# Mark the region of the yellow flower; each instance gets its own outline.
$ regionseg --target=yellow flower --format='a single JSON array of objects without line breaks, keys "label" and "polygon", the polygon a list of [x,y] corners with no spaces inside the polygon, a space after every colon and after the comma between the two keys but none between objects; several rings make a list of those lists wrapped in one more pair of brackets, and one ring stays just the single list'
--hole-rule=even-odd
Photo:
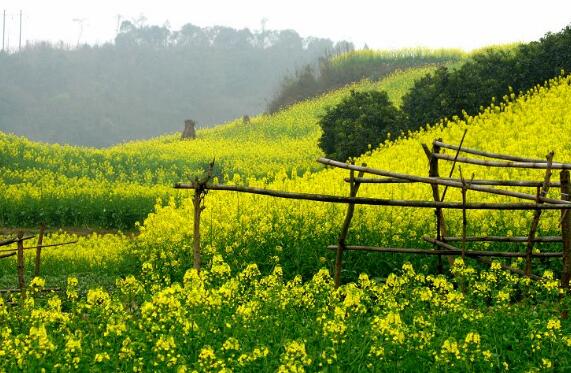
[{"label": "yellow flower", "polygon": [[561,326],[561,323],[559,319],[552,318],[548,320],[547,327],[548,330],[560,330]]},{"label": "yellow flower", "polygon": [[111,360],[110,359],[110,357],[108,353],[106,352],[102,352],[104,353],[97,353],[94,358],[94,362],[99,363],[100,363]]}]

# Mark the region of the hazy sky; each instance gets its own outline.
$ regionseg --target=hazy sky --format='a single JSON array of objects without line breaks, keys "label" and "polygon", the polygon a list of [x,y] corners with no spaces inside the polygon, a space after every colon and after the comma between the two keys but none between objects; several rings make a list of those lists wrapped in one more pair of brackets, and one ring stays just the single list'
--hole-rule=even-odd
[{"label": "hazy sky", "polygon": [[[74,0],[5,0],[0,3],[7,11],[6,33],[11,48],[17,46],[19,35],[19,10],[23,11],[23,40],[41,40],[62,41],[67,44],[75,45],[80,36],[82,42],[99,43],[112,40],[116,34],[118,14],[123,19],[137,19],[142,15],[147,18],[147,24],[164,24],[167,20],[173,30],[188,22],[201,26],[223,25],[239,28],[260,29],[264,18],[268,29],[294,29],[304,36],[315,36],[352,41],[359,47],[366,43],[373,48],[395,48],[421,46],[432,47],[457,47],[469,49],[491,44],[535,40],[549,31],[557,32],[571,22],[571,0],[520,1],[508,0],[485,0],[473,1],[451,0],[397,0],[393,1],[345,0],[290,0],[286,1],[266,0],[180,0],[145,1],[141,0],[90,1]],[[84,31],[80,34],[80,23]]]}]

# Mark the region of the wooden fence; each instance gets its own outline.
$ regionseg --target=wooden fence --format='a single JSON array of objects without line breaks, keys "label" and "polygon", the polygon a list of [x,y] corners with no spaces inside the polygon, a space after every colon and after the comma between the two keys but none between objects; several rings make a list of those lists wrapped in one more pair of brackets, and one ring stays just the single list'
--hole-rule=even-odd
[{"label": "wooden fence", "polygon": [[[24,251],[31,250],[35,250],[34,269],[34,276],[40,276],[41,260],[41,253],[44,248],[54,248],[72,244],[78,242],[75,241],[44,245],[43,242],[45,228],[42,226],[39,231],[37,245],[25,247],[24,243],[34,238],[34,235],[25,236],[23,232],[21,231],[17,233],[16,237],[5,240],[0,242],[0,259],[8,258],[13,256],[17,256],[17,279],[18,284],[17,288],[11,289],[0,289],[0,293],[6,293],[19,292],[25,297],[26,282],[25,279],[25,270]],[[13,244],[17,244],[15,248],[2,248]],[[47,288],[43,291],[49,291],[58,290],[57,288]]]},{"label": "wooden fence", "polygon": [[[209,190],[223,190],[293,199],[348,204],[347,210],[337,244],[327,247],[336,251],[335,285],[340,286],[343,255],[346,250],[423,255],[436,255],[439,259],[438,267],[442,272],[442,257],[446,256],[451,263],[453,256],[469,257],[485,263],[491,263],[486,257],[525,258],[525,271],[503,265],[504,269],[541,281],[541,277],[532,274],[533,258],[562,258],[561,287],[568,290],[571,276],[571,214],[567,213],[571,206],[571,186],[569,172],[571,164],[553,162],[553,151],[542,160],[493,153],[462,147],[465,133],[459,145],[447,144],[440,139],[433,141],[431,150],[427,145],[422,144],[429,166],[428,177],[398,173],[369,167],[365,164],[359,166],[319,157],[318,162],[325,165],[349,170],[349,177],[345,179],[349,186],[349,196],[340,196],[289,192],[242,186],[211,184],[212,164],[205,178],[186,184],[177,182],[175,189],[194,189],[194,267],[200,270],[200,214],[204,207],[204,198]],[[433,245],[434,249],[372,247],[368,246],[348,246],[346,241],[356,205],[392,206],[434,209],[436,230],[435,237],[422,238]],[[527,236],[489,236],[475,237],[467,236],[466,210],[527,210],[534,211]],[[357,197],[361,184],[421,183],[430,185],[433,197],[432,201],[399,200]],[[513,180],[484,180],[464,177],[460,171],[460,178],[451,178],[458,163],[489,167],[536,169],[546,170],[542,181]],[[561,236],[537,237],[537,230],[543,210],[561,210],[560,226]],[[498,251],[466,250],[467,242],[487,242],[526,243],[525,251]],[[487,202],[466,202],[467,191],[474,191],[517,198],[526,202],[491,203]],[[452,236],[447,232],[444,211],[447,209],[462,210],[462,235]],[[535,253],[533,247],[540,243],[562,243],[562,252]],[[447,202],[445,198],[448,188],[461,189],[462,200]],[[536,194],[531,194],[510,190],[493,188],[497,186],[510,187],[536,187]],[[440,161],[453,162],[448,177],[441,176],[439,171]],[[560,199],[546,197],[550,187],[559,187],[561,195]],[[560,170],[559,182],[550,181],[554,170]],[[442,148],[456,151],[454,156],[441,153]],[[475,155],[486,159],[461,157],[460,153]],[[366,173],[375,177],[364,178]]]}]

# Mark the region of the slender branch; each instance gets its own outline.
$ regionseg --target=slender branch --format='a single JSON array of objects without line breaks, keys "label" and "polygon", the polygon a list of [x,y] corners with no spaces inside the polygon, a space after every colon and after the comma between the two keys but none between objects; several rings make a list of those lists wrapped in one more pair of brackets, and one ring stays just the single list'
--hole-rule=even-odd
[{"label": "slender branch", "polygon": [[[464,252],[466,256],[482,256],[505,257],[526,257],[528,253],[522,252],[504,252],[482,251],[474,251],[473,250]],[[462,250],[456,247],[447,243],[424,236],[423,239],[427,242],[432,243],[443,248],[445,252],[448,252],[452,255],[457,254],[461,254]],[[562,257],[564,253],[560,252],[546,252],[542,253],[532,253],[532,257]]]},{"label": "slender branch", "polygon": [[[504,186],[525,187],[536,187],[544,185],[539,181],[522,181],[500,180],[496,180],[474,179],[472,182],[473,185]],[[374,184],[413,183],[419,183],[418,181],[404,180],[405,179],[385,177],[387,178],[357,178],[354,180],[364,184]],[[437,180],[444,180],[461,182],[460,178],[440,178]],[[550,182],[550,187],[560,187],[560,182]],[[345,182],[349,182],[349,178],[344,178]]]},{"label": "slender branch", "polygon": [[[402,174],[384,170],[375,169],[367,167],[356,166],[324,158],[319,158],[318,161],[323,164],[345,169],[353,169],[357,171],[363,171],[366,173],[374,174],[382,176],[395,177],[407,180],[417,181],[428,184],[439,185],[446,185],[457,188],[462,188],[463,186],[461,182],[457,182],[445,180],[439,178],[415,176],[415,175]],[[506,196],[528,200],[537,201],[537,195],[491,188],[482,186],[475,186],[471,185],[466,189],[482,192]],[[562,200],[549,198],[542,196],[539,198],[543,202],[566,205],[571,203],[571,202]],[[435,153],[431,156],[435,157],[439,154]]]},{"label": "slender branch", "polygon": [[[77,243],[79,241],[75,240],[77,241],[72,241],[68,242],[60,243],[46,245],[29,247],[22,247],[22,250],[30,250],[40,248],[45,248],[56,247],[73,244]],[[14,252],[18,250],[19,249],[15,248],[13,249],[4,249],[0,250],[0,252]]]},{"label": "slender branch", "polygon": [[[0,242],[0,246],[5,246],[18,242],[19,240],[18,238],[14,238],[4,241]],[[23,241],[25,241],[33,238],[36,236],[26,236],[21,239]]]},{"label": "slender branch", "polygon": [[[390,248],[382,247],[362,246],[356,245],[354,246],[346,246],[345,250],[376,252],[388,253],[413,254],[443,256],[453,256],[461,254],[462,250],[458,248],[452,249],[444,248],[446,249],[432,249],[410,248]],[[476,251],[469,250],[465,252],[467,257],[477,257],[481,256],[496,257],[507,257],[511,258],[516,257],[525,257],[527,253],[513,252]],[[556,257],[560,257],[564,254],[560,252],[550,252],[548,253],[539,253],[533,254],[533,256],[551,258]],[[338,246],[336,245],[331,245],[327,247],[330,250],[336,250]],[[433,240],[439,244],[446,244],[440,241]]]},{"label": "slender branch", "polygon": [[[466,237],[466,242],[497,242],[520,243],[524,243],[528,241],[528,236],[514,236],[510,237],[504,236],[493,236],[471,237]],[[551,243],[556,242],[561,242],[563,241],[561,236],[546,236],[544,237],[535,237],[533,242],[547,242]],[[463,237],[443,237],[443,241],[450,242],[462,241]]]},{"label": "slender branch", "polygon": [[[462,157],[458,157],[456,162],[492,167],[520,168],[527,169],[546,169],[548,166],[547,162],[527,162],[505,161],[493,161]],[[571,164],[563,163],[553,163],[551,169],[571,169]],[[434,156],[439,159],[450,161],[454,161],[454,157],[446,154],[435,154]]]},{"label": "slender branch", "polygon": [[[509,155],[494,153],[468,148],[462,147],[461,152],[492,158],[519,162],[536,163],[542,163],[545,161],[542,159],[537,159],[527,158]],[[434,144],[439,146],[443,148],[454,150],[459,150],[460,146],[448,144],[444,143],[440,141],[434,141]]]},{"label": "slender branch", "polygon": [[[527,276],[531,276],[532,266],[532,250],[535,242],[533,240],[535,236],[539,223],[542,212],[541,210],[535,210],[530,230],[528,237],[529,237],[527,244],[526,250],[527,254],[526,259],[526,265],[525,272]],[[544,181],[541,189],[538,188],[537,198],[538,204],[543,203],[539,198],[546,196],[548,192],[551,175],[551,167],[554,154],[552,150],[546,157],[548,166],[545,172]]]},{"label": "slender branch", "polygon": [[[467,129],[465,129],[459,145],[457,150],[455,156],[448,178],[451,178],[455,168],[457,159],[461,150],[467,131]],[[440,200],[444,202],[446,194],[447,192],[448,186],[445,186]]]}]

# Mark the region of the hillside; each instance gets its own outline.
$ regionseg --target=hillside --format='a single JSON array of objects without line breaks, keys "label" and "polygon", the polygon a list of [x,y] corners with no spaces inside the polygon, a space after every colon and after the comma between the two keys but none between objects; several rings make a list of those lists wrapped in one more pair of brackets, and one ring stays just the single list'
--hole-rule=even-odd
[{"label": "hillside", "polygon": [[316,63],[318,58],[327,52],[335,50],[336,44],[332,40],[312,37],[303,39],[293,30],[273,30],[255,31],[218,26],[202,28],[188,23],[177,30],[172,30],[165,26],[134,25],[126,20],[122,26],[114,42],[99,46],[80,45],[72,49],[45,43],[28,46],[18,53],[0,53],[0,68],[3,78],[0,82],[0,131],[14,133],[38,141],[102,147],[129,140],[147,138],[182,129],[185,119],[195,119],[201,126],[206,127],[247,114],[253,115],[263,111],[268,98],[278,85],[281,77],[301,64]]},{"label": "hillside", "polygon": [[[555,161],[570,161],[571,157],[569,126],[571,122],[571,77],[554,79],[547,87],[538,87],[509,103],[493,105],[480,115],[444,124],[439,124],[382,146],[356,162],[365,162],[371,167],[418,175],[428,175],[428,163],[420,143],[430,144],[435,138],[442,138],[451,143],[459,143],[464,129],[468,129],[465,146],[495,152],[508,153],[542,159],[550,151],[555,151]],[[345,206],[302,201],[290,201],[257,196],[212,191],[206,199],[211,221],[208,236],[212,247],[224,248],[229,245],[241,254],[235,263],[233,254],[226,259],[237,266],[245,257],[257,262],[277,247],[282,245],[291,271],[310,273],[318,269],[319,258],[326,255],[323,248],[336,242],[336,235],[344,217]],[[401,245],[416,247],[421,236],[433,232],[433,211],[428,209],[407,209],[384,207],[359,207],[355,216],[351,241],[358,244],[392,247]],[[146,220],[142,237],[150,242],[169,241],[175,244],[191,234],[192,203],[189,198],[179,206],[172,205],[158,210]],[[349,173],[335,168],[292,178],[282,178],[269,183],[263,180],[249,180],[249,184],[280,190],[338,195],[348,195],[348,186],[343,180]],[[529,212],[505,212],[498,214],[482,211],[468,211],[469,235],[525,235],[529,228]],[[402,185],[371,184],[362,186],[358,195],[394,199],[432,200],[431,187],[422,184]],[[498,168],[481,169],[463,165],[461,170],[468,176],[474,170],[476,179],[498,179],[543,180],[542,170],[511,170],[507,176]],[[391,261],[370,261],[376,254],[350,253],[348,260],[357,268],[369,268],[371,272],[381,273],[391,270]],[[558,227],[559,211],[544,212],[540,227],[540,235],[552,234]],[[508,197],[469,192],[467,201],[507,201]],[[461,232],[461,211],[447,212],[450,232]],[[449,190],[447,199],[460,200],[458,190]],[[448,175],[450,163],[441,169],[441,175]],[[524,192],[535,194],[534,188],[520,188]],[[552,189],[551,193],[556,197],[560,191]],[[460,177],[457,168],[453,177]]]},{"label": "hillside", "polygon": [[[352,252],[345,256],[342,287],[335,289],[330,274],[335,255],[324,247],[336,242],[345,207],[223,192],[210,192],[206,198],[202,229],[204,266],[200,273],[191,268],[192,208],[190,199],[156,208],[140,229],[141,235],[130,240],[121,235],[84,237],[70,252],[46,254],[47,280],[33,279],[26,301],[14,295],[15,309],[0,299],[1,349],[6,369],[38,370],[56,366],[69,370],[159,370],[296,371],[339,370],[349,372],[374,371],[473,371],[567,371],[571,365],[571,321],[560,314],[569,307],[569,296],[561,298],[552,263],[538,262],[534,273],[543,280],[534,281],[501,270],[501,264],[521,266],[520,260],[503,259],[484,267],[457,258],[448,275],[436,274],[434,259]],[[571,117],[571,76],[553,80],[545,87],[536,87],[526,95],[492,106],[480,115],[435,126],[387,143],[360,159],[371,166],[422,175],[427,173],[427,162],[419,144],[441,137],[455,143],[468,127],[466,146],[539,158],[554,149],[558,161],[571,159],[569,140]],[[358,207],[349,243],[415,247],[421,235],[434,230],[434,211],[377,207]],[[248,179],[247,183],[275,189],[337,194],[347,194],[346,172],[323,170],[300,176]],[[520,212],[492,213],[469,211],[469,234],[526,234],[530,217]],[[397,198],[432,199],[428,185],[391,186],[364,185],[360,195]],[[558,225],[559,211],[544,218],[539,235],[549,234]],[[5,282],[13,275],[15,261],[0,262],[0,279]],[[514,171],[508,176],[541,179],[541,172]],[[56,284],[66,291],[41,296],[42,288]],[[469,200],[506,200],[469,192]],[[506,178],[496,169],[490,168],[481,178]],[[457,216],[446,215],[452,231],[458,232]],[[47,242],[69,239],[64,233],[48,237]],[[28,253],[28,272],[32,267],[32,252]],[[245,179],[234,177],[233,182],[243,184]],[[541,251],[556,249],[545,244]],[[459,197],[450,190],[449,199]],[[126,144],[136,149],[141,143]]]},{"label": "hillside", "polygon": [[192,173],[202,169],[215,157],[217,175],[231,180],[236,174],[245,180],[252,178],[269,180],[301,174],[321,168],[313,161],[322,154],[316,144],[321,132],[316,120],[325,108],[340,101],[351,89],[362,90],[375,88],[387,90],[391,99],[397,103],[413,82],[434,68],[426,67],[396,73],[376,83],[365,81],[299,104],[277,114],[252,117],[249,125],[238,120],[210,129],[199,130],[197,140],[180,141],[180,134],[165,135],[151,140],[130,142],[105,149],[99,149],[38,143],[19,137],[0,133],[0,161],[2,165],[0,224],[4,226],[38,226],[42,221],[54,226],[84,226],[132,229],[136,220],[141,222],[152,209],[157,198],[179,195],[171,189],[174,182],[188,179]]}]

